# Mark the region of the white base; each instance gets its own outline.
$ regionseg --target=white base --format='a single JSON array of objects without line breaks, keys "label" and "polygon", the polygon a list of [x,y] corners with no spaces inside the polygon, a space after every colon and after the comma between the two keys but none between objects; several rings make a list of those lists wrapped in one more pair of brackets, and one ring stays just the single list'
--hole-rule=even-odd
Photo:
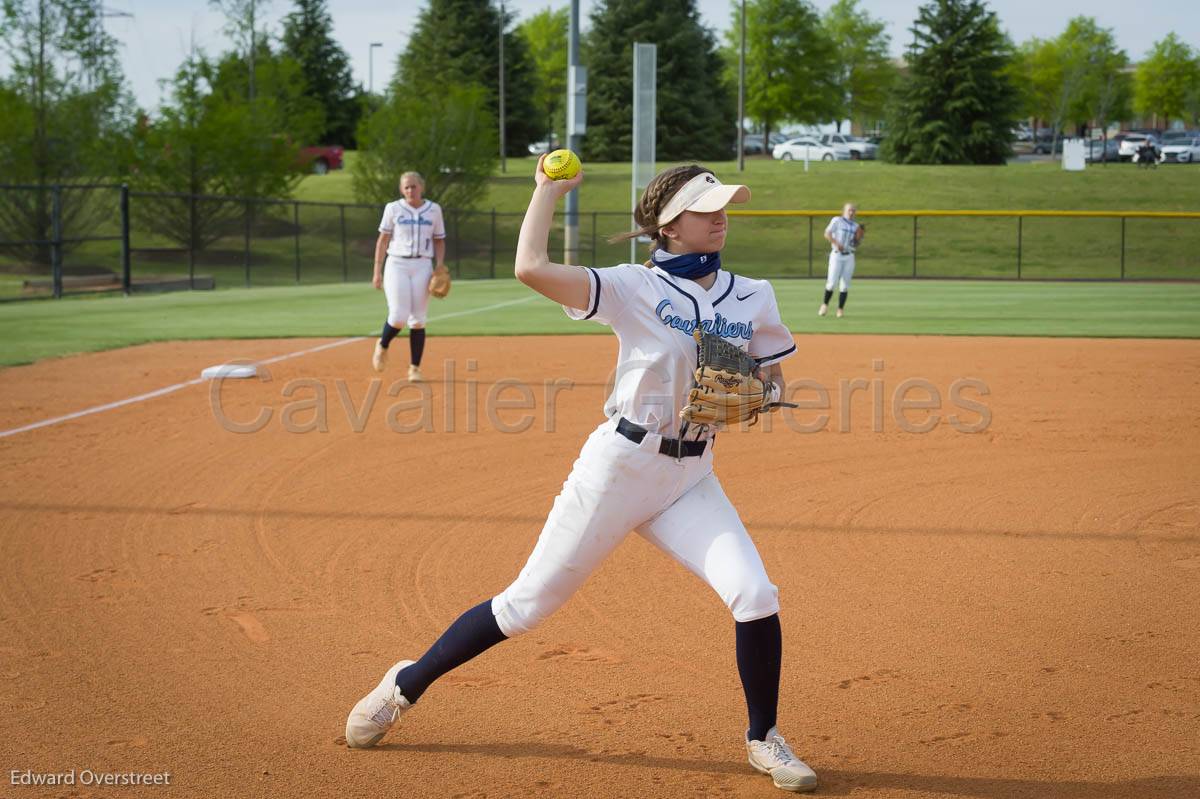
[{"label": "white base", "polygon": [[204,369],[201,374],[202,379],[248,378],[257,376],[257,366],[252,364],[223,364],[210,367]]}]

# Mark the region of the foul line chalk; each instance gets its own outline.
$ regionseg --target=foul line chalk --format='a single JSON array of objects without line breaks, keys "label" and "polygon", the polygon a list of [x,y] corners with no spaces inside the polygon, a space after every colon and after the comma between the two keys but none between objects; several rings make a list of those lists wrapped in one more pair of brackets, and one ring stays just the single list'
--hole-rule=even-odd
[{"label": "foul line chalk", "polygon": [[[204,378],[197,378],[135,396],[11,429],[0,431],[0,438],[6,437],[54,425],[72,420],[165,396],[191,386],[198,385],[208,381]],[[367,336],[356,336],[285,354],[257,362],[264,365],[323,351],[364,340],[376,334],[372,333]],[[469,310],[456,312],[433,318],[429,321],[438,321],[449,318],[474,314],[531,301],[537,298],[537,294],[529,297],[504,302]]]}]

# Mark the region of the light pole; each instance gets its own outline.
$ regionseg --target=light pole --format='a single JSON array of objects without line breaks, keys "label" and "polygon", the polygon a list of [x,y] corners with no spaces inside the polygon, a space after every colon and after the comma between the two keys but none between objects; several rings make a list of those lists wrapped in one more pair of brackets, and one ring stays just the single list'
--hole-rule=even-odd
[{"label": "light pole", "polygon": [[369,46],[369,74],[368,95],[373,94],[373,54],[375,49],[382,47],[382,43],[378,42],[372,42]]},{"label": "light pole", "polygon": [[[738,171],[744,171],[744,135],[743,122],[745,114],[745,62],[746,40],[746,0],[741,0],[739,67],[737,137],[738,163]],[[767,144],[764,137],[764,151]]]},{"label": "light pole", "polygon": [[499,39],[499,130],[500,162],[501,172],[506,173],[506,160],[505,156],[506,142],[505,127],[506,123],[505,114],[505,69],[504,46],[505,24],[505,6],[503,0],[501,0],[500,6]]}]

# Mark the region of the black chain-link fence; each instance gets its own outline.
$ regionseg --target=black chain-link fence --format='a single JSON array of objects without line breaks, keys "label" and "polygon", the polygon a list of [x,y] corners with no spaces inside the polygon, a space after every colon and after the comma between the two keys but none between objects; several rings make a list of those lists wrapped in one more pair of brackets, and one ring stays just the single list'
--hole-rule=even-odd
[{"label": "black chain-link fence", "polygon": [[[115,185],[0,186],[0,299],[120,291],[124,293],[370,281],[380,206],[148,193]],[[859,215],[868,228],[855,265],[857,277],[1096,280],[1200,280],[1200,214],[1037,212],[1000,212],[965,216],[960,212],[879,212]],[[822,234],[831,212],[737,212],[732,212],[729,239],[722,258],[728,269],[759,278],[823,276],[829,247]],[[523,213],[445,209],[448,264],[456,278],[485,278],[510,276]],[[628,212],[579,213],[576,262],[603,267],[631,260],[629,242],[610,243],[608,238],[630,227]],[[550,253],[557,258],[564,250],[562,217],[551,232]],[[637,247],[637,260],[645,258],[645,247]]]}]

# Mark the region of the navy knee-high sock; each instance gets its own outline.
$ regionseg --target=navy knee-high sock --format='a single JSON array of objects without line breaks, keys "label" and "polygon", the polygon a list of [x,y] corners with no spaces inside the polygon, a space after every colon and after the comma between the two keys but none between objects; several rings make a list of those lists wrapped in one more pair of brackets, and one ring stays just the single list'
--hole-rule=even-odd
[{"label": "navy knee-high sock", "polygon": [[399,328],[392,327],[386,319],[385,321],[380,339],[380,345],[386,349],[394,338],[399,334],[400,330]]},{"label": "navy knee-high sock", "polygon": [[749,719],[748,736],[750,740],[764,740],[768,731],[776,725],[782,653],[782,637],[778,613],[769,617],[748,622],[736,622],[735,627],[736,651],[737,664],[747,703]]},{"label": "navy knee-high sock", "polygon": [[410,344],[411,364],[419,366],[423,355],[426,332],[424,328],[411,328],[409,338]]},{"label": "navy knee-high sock", "polygon": [[848,292],[844,291],[839,294],[839,308],[844,308],[848,297]]},{"label": "navy knee-high sock", "polygon": [[403,669],[398,673],[396,681],[404,697],[414,704],[429,686],[438,678],[475,657],[506,638],[499,628],[491,609],[491,600],[487,600],[462,614],[442,635],[416,663]]},{"label": "navy knee-high sock", "polygon": [[824,293],[824,298],[823,303],[828,305],[833,293],[833,289],[826,289]]}]

